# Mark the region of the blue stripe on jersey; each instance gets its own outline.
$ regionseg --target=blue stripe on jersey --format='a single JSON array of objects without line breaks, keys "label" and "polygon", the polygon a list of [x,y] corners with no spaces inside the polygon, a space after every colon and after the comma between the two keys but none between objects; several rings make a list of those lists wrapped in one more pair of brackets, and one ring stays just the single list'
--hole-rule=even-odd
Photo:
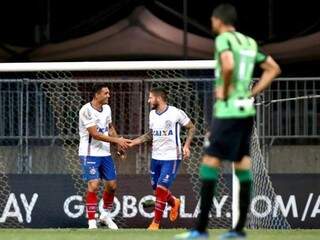
[{"label": "blue stripe on jersey", "polygon": [[175,135],[176,145],[178,148],[178,124],[180,123],[176,122],[175,127]]},{"label": "blue stripe on jersey", "polygon": [[91,150],[90,152],[91,148],[92,137],[89,133],[88,143],[87,156],[90,156],[90,154]]},{"label": "blue stripe on jersey", "polygon": [[177,155],[177,159],[180,159],[181,146],[179,144],[180,133],[179,128],[179,124],[180,123],[176,122],[175,127],[175,135],[176,147]]}]

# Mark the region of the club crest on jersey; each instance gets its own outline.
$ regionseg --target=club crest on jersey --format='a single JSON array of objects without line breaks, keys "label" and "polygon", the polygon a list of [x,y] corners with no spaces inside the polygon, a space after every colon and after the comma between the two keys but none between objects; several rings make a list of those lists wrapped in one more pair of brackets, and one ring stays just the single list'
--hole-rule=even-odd
[{"label": "club crest on jersey", "polygon": [[90,168],[89,172],[91,175],[95,175],[96,173],[96,169],[94,168]]},{"label": "club crest on jersey", "polygon": [[165,121],[165,129],[169,130],[172,129],[172,122],[170,120],[166,120],[168,121]]},{"label": "club crest on jersey", "polygon": [[154,136],[169,136],[173,135],[172,124],[173,123],[169,120],[168,119],[165,123],[165,128],[161,130],[154,130],[153,133]]}]

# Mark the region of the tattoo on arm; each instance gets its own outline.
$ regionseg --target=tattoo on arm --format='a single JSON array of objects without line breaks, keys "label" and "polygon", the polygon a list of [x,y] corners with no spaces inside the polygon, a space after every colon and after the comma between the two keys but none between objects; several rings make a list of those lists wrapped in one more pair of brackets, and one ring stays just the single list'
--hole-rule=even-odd
[{"label": "tattoo on arm", "polygon": [[186,144],[190,145],[195,134],[196,130],[195,126],[192,122],[191,120],[187,125],[183,126],[186,128],[187,128],[188,131],[186,140],[185,144]]},{"label": "tattoo on arm", "polygon": [[117,131],[116,130],[112,123],[110,123],[109,126],[109,136],[114,137],[118,137]]},{"label": "tattoo on arm", "polygon": [[143,143],[151,141],[153,139],[152,134],[152,130],[151,128],[148,132],[143,135],[142,135],[136,139],[141,143]]}]

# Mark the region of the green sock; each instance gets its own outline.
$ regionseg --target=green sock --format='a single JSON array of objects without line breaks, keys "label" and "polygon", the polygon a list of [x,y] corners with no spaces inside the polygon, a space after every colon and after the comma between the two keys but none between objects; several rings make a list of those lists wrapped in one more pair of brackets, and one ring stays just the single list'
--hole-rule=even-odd
[{"label": "green sock", "polygon": [[239,204],[239,211],[240,209],[239,219],[237,224],[235,230],[241,232],[243,229],[245,225],[247,217],[248,210],[249,208],[251,195],[252,177],[252,172],[249,170],[236,170],[235,172],[237,177],[238,177],[240,183]]},{"label": "green sock", "polygon": [[252,174],[251,170],[243,170],[237,169],[236,168],[235,173],[239,180],[239,182],[245,182],[252,181]]},{"label": "green sock", "polygon": [[199,171],[200,179],[203,180],[217,180],[219,176],[219,169],[215,167],[211,167],[207,165],[203,164],[201,164]]},{"label": "green sock", "polygon": [[216,183],[219,175],[219,169],[202,164],[200,167],[200,177],[202,184],[201,190],[200,193],[201,198],[200,203],[200,212],[199,214],[197,223],[196,228],[199,232],[205,232],[208,224],[209,213],[211,209],[213,201],[213,197]]}]

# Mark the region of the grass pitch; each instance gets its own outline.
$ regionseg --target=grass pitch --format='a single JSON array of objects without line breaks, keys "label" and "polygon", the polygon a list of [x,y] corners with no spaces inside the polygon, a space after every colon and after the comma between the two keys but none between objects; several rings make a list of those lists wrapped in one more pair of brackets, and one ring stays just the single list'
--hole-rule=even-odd
[{"label": "grass pitch", "polygon": [[[102,229],[95,230],[79,229],[0,229],[0,239],[3,240],[110,240],[172,240],[174,235],[186,231],[182,229],[166,230],[162,230],[155,232],[150,232],[143,229],[133,229],[114,231]],[[312,240],[320,239],[320,230],[250,230],[248,233],[248,240],[254,239],[257,240]],[[221,230],[210,230],[210,240],[218,239],[219,234],[224,232]]]}]

